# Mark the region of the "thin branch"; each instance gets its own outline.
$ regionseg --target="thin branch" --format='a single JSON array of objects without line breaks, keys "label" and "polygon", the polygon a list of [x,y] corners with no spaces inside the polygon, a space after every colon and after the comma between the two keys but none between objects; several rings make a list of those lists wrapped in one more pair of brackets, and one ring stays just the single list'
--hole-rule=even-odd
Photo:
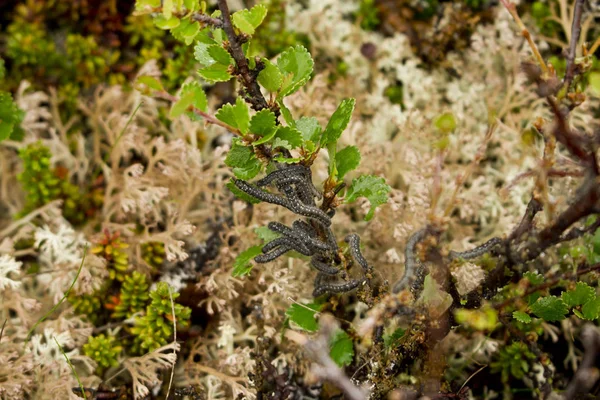
[{"label": "thin branch", "polygon": [[211,25],[216,28],[220,28],[223,26],[223,22],[221,20],[217,18],[213,18],[205,14],[199,13],[194,13],[190,18],[191,20],[203,23],[204,24]]},{"label": "thin branch", "polygon": [[536,215],[542,208],[541,204],[533,195],[528,204],[524,215],[520,223],[514,231],[512,232],[508,238],[508,242],[518,238],[519,238],[525,233],[530,231],[533,227],[533,221]]},{"label": "thin branch", "polygon": [[587,324],[582,328],[581,339],[584,349],[582,362],[573,379],[569,384],[563,394],[564,399],[569,400],[579,398],[577,395],[581,395],[588,392],[598,380],[599,376],[598,368],[594,368],[597,358],[600,353],[600,333],[597,327],[592,324]]},{"label": "thin branch", "polygon": [[509,0],[501,0],[501,2],[505,7],[511,15],[521,30],[521,34],[525,37],[544,75],[544,77],[548,77],[549,72],[548,68],[535,43],[532,38],[530,33],[522,21],[516,10],[516,5]]},{"label": "thin branch", "polygon": [[269,106],[263,95],[257,82],[257,71],[250,70],[247,59],[242,50],[240,37],[236,34],[232,23],[228,6],[227,0],[218,0],[218,6],[223,18],[223,28],[229,41],[229,46],[230,52],[236,63],[237,67],[237,72],[246,90],[248,96],[245,100],[257,111],[267,108],[269,110]]},{"label": "thin branch", "polygon": [[581,20],[583,12],[583,8],[585,0],[576,0],[574,8],[574,13],[571,31],[571,35],[565,75],[563,82],[565,88],[568,89],[575,75],[575,66],[576,48],[581,32]]}]

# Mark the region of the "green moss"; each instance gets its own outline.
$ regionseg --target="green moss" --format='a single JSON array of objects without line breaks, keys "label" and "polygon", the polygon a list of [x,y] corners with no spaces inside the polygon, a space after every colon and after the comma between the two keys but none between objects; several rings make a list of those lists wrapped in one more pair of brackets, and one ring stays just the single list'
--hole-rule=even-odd
[{"label": "green moss", "polygon": [[90,294],[79,295],[71,294],[68,298],[69,302],[73,305],[74,309],[77,314],[86,316],[93,324],[98,320],[98,311],[101,311],[102,305],[100,299],[98,295],[88,295]]},{"label": "green moss", "polygon": [[144,261],[154,268],[157,269],[161,267],[165,259],[165,250],[163,242],[147,242],[142,245],[142,257]]},{"label": "green moss", "polygon": [[[140,354],[152,351],[159,347],[167,344],[173,334],[173,315],[171,300],[172,296],[173,302],[179,295],[178,293],[171,291],[171,297],[169,295],[169,285],[163,282],[158,282],[156,290],[150,292],[151,304],[147,306],[145,315],[136,319],[135,324],[131,331],[135,336],[133,347],[133,351]],[[178,329],[188,325],[191,313],[191,309],[174,302],[173,305]]]},{"label": "green moss", "polygon": [[360,21],[360,25],[362,29],[369,31],[373,31],[378,27],[381,22],[379,16],[379,12],[377,8],[374,0],[360,0],[359,10],[355,13],[355,18]]},{"label": "green moss", "polygon": [[60,180],[53,172],[50,167],[51,154],[49,149],[39,142],[28,145],[19,151],[19,155],[23,163],[23,172],[18,175],[18,179],[21,183],[22,187],[26,194],[25,206],[19,215],[24,215],[35,209],[40,207],[60,197],[61,191],[61,184]]},{"label": "green moss", "polygon": [[136,271],[126,277],[121,288],[119,299],[119,303],[116,305],[114,313],[112,315],[113,318],[128,318],[141,311],[146,307],[149,297],[149,287],[145,275]]},{"label": "green moss", "polygon": [[103,236],[92,249],[91,252],[106,259],[108,263],[109,277],[111,280],[124,281],[126,273],[129,268],[129,260],[127,252],[123,249],[129,248],[129,245],[121,241],[119,231],[112,234],[108,231],[105,231]]},{"label": "green moss", "polygon": [[97,372],[101,374],[106,368],[114,367],[118,365],[118,359],[123,347],[119,345],[115,337],[111,336],[106,336],[103,334],[99,334],[101,335],[89,337],[88,342],[83,347],[83,351],[85,355],[91,358],[98,363]]},{"label": "green moss", "polygon": [[491,365],[491,369],[492,373],[501,373],[502,380],[504,383],[508,382],[511,376],[519,380],[523,378],[530,368],[529,364],[531,361],[536,359],[535,355],[530,351],[524,343],[520,342],[514,342],[510,345],[503,348],[497,353],[496,360]]}]

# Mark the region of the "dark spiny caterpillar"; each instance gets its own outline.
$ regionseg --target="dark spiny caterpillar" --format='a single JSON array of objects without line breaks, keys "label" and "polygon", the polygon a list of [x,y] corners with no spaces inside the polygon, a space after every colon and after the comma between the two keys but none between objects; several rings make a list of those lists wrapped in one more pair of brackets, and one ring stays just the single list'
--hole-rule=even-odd
[{"label": "dark spiny caterpillar", "polygon": [[[326,212],[316,205],[315,198],[322,199],[322,195],[312,183],[312,175],[309,167],[295,164],[276,164],[276,169],[254,184],[238,179],[233,179],[235,186],[249,195],[265,202],[282,206],[308,220],[295,220],[291,227],[278,222],[270,222],[267,227],[281,236],[265,244],[262,249],[262,254],[255,257],[254,261],[258,263],[270,262],[290,251],[294,250],[303,255],[311,257],[311,264],[318,272],[315,280],[314,297],[326,294],[344,293],[356,289],[362,282],[370,283],[368,279],[341,281],[329,281],[327,277],[338,276],[343,269],[337,267],[342,260],[338,253],[339,249],[335,235],[331,229],[332,208]],[[367,274],[371,269],[360,251],[360,237],[354,233],[346,237],[351,258],[345,268],[349,268],[354,261],[361,266],[363,273]],[[262,188],[269,185],[274,186],[280,194],[272,193]]]},{"label": "dark spiny caterpillar", "polygon": [[503,243],[502,239],[496,237],[489,240],[481,245],[469,250],[462,252],[450,251],[449,256],[450,260],[458,259],[462,259],[467,260],[476,258],[481,256],[491,251],[495,247]]},{"label": "dark spiny caterpillar", "polygon": [[405,269],[403,277],[393,286],[393,293],[398,293],[408,288],[413,292],[414,292],[419,281],[424,274],[421,262],[415,252],[417,244],[424,240],[429,234],[428,228],[423,228],[410,236],[407,242],[405,252]]}]

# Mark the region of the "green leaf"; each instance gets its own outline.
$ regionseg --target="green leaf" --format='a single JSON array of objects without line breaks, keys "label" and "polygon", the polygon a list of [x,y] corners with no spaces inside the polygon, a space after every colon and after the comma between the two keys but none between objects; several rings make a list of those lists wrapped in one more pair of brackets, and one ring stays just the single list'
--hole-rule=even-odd
[{"label": "green leaf", "polygon": [[221,46],[216,44],[208,46],[207,52],[210,57],[217,63],[229,66],[229,65],[233,64],[233,59],[229,53]]},{"label": "green leaf", "polygon": [[272,159],[276,162],[290,164],[296,164],[303,160],[300,158],[287,158],[281,155],[279,155],[275,157]]},{"label": "green leaf", "polygon": [[190,45],[193,42],[200,31],[200,26],[197,22],[193,21],[192,22],[189,17],[187,18],[181,19],[180,24],[175,28],[171,30],[171,33],[175,39],[185,43],[186,45]]},{"label": "green leaf", "polygon": [[448,112],[437,117],[434,122],[434,125],[441,133],[446,134],[452,133],[456,128],[457,124],[455,118],[453,114]]},{"label": "green leaf", "polygon": [[250,35],[254,34],[255,29],[261,24],[265,17],[267,13],[267,9],[263,4],[259,4],[248,10],[246,9],[235,12],[232,16],[232,20],[234,25],[241,31],[246,34]]},{"label": "green leaf", "polygon": [[180,19],[174,16],[167,18],[162,15],[160,15],[155,18],[154,19],[154,24],[159,28],[165,30],[173,29],[179,26],[180,22],[181,22]]},{"label": "green leaf", "polygon": [[234,175],[239,179],[243,179],[246,180],[254,178],[261,170],[261,164],[250,147],[241,145],[241,142],[239,138],[235,138],[232,143],[232,147],[228,153],[225,162],[226,165],[233,168]]},{"label": "green leaf", "polygon": [[250,121],[249,129],[251,133],[258,135],[263,137],[273,132],[276,128],[275,120],[275,116],[273,112],[267,109],[263,109],[255,114]]},{"label": "green leaf", "polygon": [[383,336],[384,344],[385,347],[388,348],[395,346],[398,341],[405,335],[406,330],[401,328],[396,328],[391,334]]},{"label": "green leaf", "polygon": [[214,82],[226,82],[230,80],[231,76],[229,72],[229,67],[225,65],[215,63],[207,67],[198,70],[198,74],[203,78],[209,82],[213,83]]},{"label": "green leaf", "polygon": [[301,146],[303,142],[302,139],[302,135],[297,129],[287,126],[285,127],[280,127],[277,131],[275,136],[276,140],[274,142],[273,147],[284,147],[290,150]]},{"label": "green leaf", "polygon": [[597,320],[600,316],[600,298],[595,297],[584,304],[582,308],[582,313],[585,319],[592,320]]},{"label": "green leaf", "polygon": [[262,61],[265,66],[260,72],[258,76],[258,82],[266,89],[270,92],[277,92],[280,88],[283,80],[282,75],[280,71],[277,66],[267,59],[263,57]]},{"label": "green leaf", "polygon": [[354,357],[354,348],[353,343],[351,339],[346,332],[342,330],[337,330],[333,338],[330,343],[330,357],[339,367],[343,367],[351,364]]},{"label": "green leaf", "polygon": [[226,104],[217,111],[216,118],[225,123],[240,130],[244,134],[248,133],[250,119],[248,106],[241,97],[237,97],[235,105]]},{"label": "green leaf", "polygon": [[242,191],[231,181],[226,184],[226,187],[238,198],[252,204],[256,204],[260,203],[260,200],[253,197]]},{"label": "green leaf", "polygon": [[575,289],[563,292],[561,296],[564,303],[570,308],[585,304],[586,303],[596,297],[595,289],[591,287],[587,284],[583,282],[578,282]]},{"label": "green leaf", "polygon": [[591,72],[589,75],[588,81],[592,91],[596,96],[600,96],[600,72]]},{"label": "green leaf", "polygon": [[361,158],[360,152],[356,146],[348,146],[338,152],[335,157],[336,167],[338,174],[338,178],[341,179],[343,178],[345,174],[357,168],[360,162]]},{"label": "green leaf", "polygon": [[267,243],[281,236],[280,234],[271,230],[267,227],[266,226],[262,226],[255,229],[255,232],[260,239],[264,241],[263,242]]},{"label": "green leaf", "polygon": [[550,322],[563,320],[568,312],[568,309],[565,303],[559,298],[555,296],[548,296],[537,299],[537,301],[530,306],[532,312],[538,317]]},{"label": "green leaf", "polygon": [[286,316],[293,322],[297,325],[302,329],[309,332],[316,332],[318,329],[318,324],[316,320],[316,315],[322,308],[322,304],[312,303],[302,305],[294,303],[286,310]]},{"label": "green leaf", "polygon": [[0,91],[0,141],[8,139],[12,135],[13,137],[21,130],[20,125],[25,115],[24,111],[18,108],[17,104],[13,101],[12,96],[9,92]]},{"label": "green leaf", "polygon": [[527,271],[529,272],[524,273],[523,276],[525,278],[533,285],[536,286],[542,284],[544,280],[544,276],[538,273]]},{"label": "green leaf", "polygon": [[316,142],[319,138],[322,129],[318,121],[315,117],[303,117],[296,121],[296,127],[302,134],[304,141],[309,141]]},{"label": "green leaf", "polygon": [[455,310],[455,317],[457,322],[481,331],[489,330],[490,331],[494,330],[498,322],[498,314],[496,310],[490,307],[481,307],[483,308],[473,310],[467,309],[459,309]]},{"label": "green leaf", "polygon": [[215,63],[215,61],[209,53],[208,50],[212,45],[207,43],[202,42],[198,42],[194,48],[194,56],[197,61],[201,64],[205,66],[209,66]]},{"label": "green leaf", "polygon": [[251,259],[262,253],[262,246],[258,245],[259,246],[253,246],[239,254],[236,258],[234,262],[234,268],[232,274],[235,277],[239,277],[244,276],[249,274],[253,267],[253,266],[250,262]]},{"label": "green leaf", "polygon": [[527,324],[532,322],[532,320],[531,316],[524,312],[520,311],[514,311],[513,314],[513,318],[519,322]]},{"label": "green leaf", "polygon": [[323,134],[321,142],[322,146],[327,144],[337,142],[342,133],[346,128],[351,118],[355,104],[355,99],[351,98],[342,101],[331,117]]},{"label": "green leaf", "polygon": [[292,115],[290,110],[285,105],[282,98],[277,101],[284,119],[289,126],[295,127],[295,122]]},{"label": "green leaf", "polygon": [[376,207],[386,203],[388,199],[388,194],[391,190],[390,186],[386,184],[384,178],[369,175],[365,175],[354,179],[346,195],[345,203],[350,203],[354,201],[359,197],[364,197],[368,199],[371,206],[369,211],[365,217],[365,221],[369,221],[373,217]]},{"label": "green leaf", "polygon": [[164,89],[160,81],[156,78],[151,76],[145,75],[146,76],[141,76],[137,78],[136,83],[145,85],[150,89],[151,89],[159,91],[165,90]]},{"label": "green leaf", "polygon": [[292,47],[282,53],[278,59],[277,64],[283,76],[282,86],[279,93],[279,98],[282,98],[295,92],[307,82],[313,70],[314,63],[307,49],[300,45]]},{"label": "green leaf", "polygon": [[173,4],[173,0],[163,0],[163,14],[166,19],[170,19],[171,18],[174,6]]},{"label": "green leaf", "polygon": [[252,143],[253,146],[257,146],[271,141],[277,133],[278,127],[277,127],[268,134],[257,140],[253,142]]},{"label": "green leaf", "polygon": [[191,91],[182,95],[179,100],[174,103],[173,104],[170,111],[169,117],[172,119],[179,117],[182,114],[193,104],[195,97],[195,93]]}]

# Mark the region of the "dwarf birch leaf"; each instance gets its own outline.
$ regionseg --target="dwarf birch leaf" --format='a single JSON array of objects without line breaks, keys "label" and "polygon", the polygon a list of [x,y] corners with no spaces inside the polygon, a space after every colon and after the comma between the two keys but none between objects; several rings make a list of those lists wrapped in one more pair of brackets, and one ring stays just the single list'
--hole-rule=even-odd
[{"label": "dwarf birch leaf", "polygon": [[300,45],[292,47],[282,53],[277,61],[277,65],[282,74],[283,78],[282,86],[279,93],[279,98],[282,98],[295,92],[308,81],[313,70],[314,63],[310,54],[307,49]]},{"label": "dwarf birch leaf", "polygon": [[309,141],[316,142],[318,139],[322,130],[322,129],[318,121],[315,117],[303,117],[296,121],[296,128],[302,133],[303,141]]},{"label": "dwarf birch leaf", "polygon": [[309,332],[316,332],[318,329],[318,324],[316,318],[316,314],[321,311],[322,305],[314,303],[310,303],[302,305],[294,303],[286,310],[286,316],[293,322],[300,327],[300,328]]},{"label": "dwarf birch leaf", "polygon": [[228,66],[233,63],[233,59],[229,53],[220,45],[215,44],[208,46],[207,51],[208,55],[215,61],[220,64]]},{"label": "dwarf birch leaf", "polygon": [[[285,127],[281,127],[277,130],[276,137],[276,142],[279,138],[279,143],[286,142],[288,143],[289,147],[283,144],[278,145],[290,149],[290,150],[294,148],[302,146],[302,135],[297,129],[287,126]],[[275,142],[273,146],[276,146]]]},{"label": "dwarf birch leaf", "polygon": [[324,145],[331,143],[337,142],[342,133],[346,128],[351,119],[355,104],[355,99],[351,98],[342,101],[336,110],[332,115],[323,134],[321,144]]},{"label": "dwarf birch leaf", "polygon": [[600,316],[600,298],[595,297],[584,304],[582,308],[582,313],[585,319],[592,320],[598,319]]},{"label": "dwarf birch leaf", "polygon": [[276,129],[275,120],[275,116],[273,112],[267,109],[263,109],[255,114],[250,121],[249,129],[251,133],[264,137],[272,132]]},{"label": "dwarf birch leaf", "polygon": [[338,152],[335,157],[336,164],[336,168],[338,173],[338,178],[341,179],[343,178],[345,174],[357,168],[360,163],[361,157],[359,150],[356,146],[348,146]]},{"label": "dwarf birch leaf", "polygon": [[258,245],[259,246],[253,246],[239,254],[236,258],[234,262],[234,268],[232,274],[235,277],[239,277],[244,276],[249,274],[253,267],[253,265],[250,260],[262,253],[262,246]]},{"label": "dwarf birch leaf", "polygon": [[538,299],[537,301],[530,306],[532,312],[538,317],[550,322],[563,320],[568,312],[567,305],[559,298],[555,296],[547,296]]},{"label": "dwarf birch leaf", "polygon": [[203,78],[209,82],[226,82],[230,80],[231,76],[229,72],[229,66],[217,63],[213,63],[213,64],[207,67],[198,70],[198,74]]},{"label": "dwarf birch leaf", "polygon": [[342,330],[338,330],[334,336],[330,344],[330,357],[339,367],[343,367],[351,364],[354,357],[354,348],[353,343],[351,339],[346,332]]},{"label": "dwarf birch leaf", "polygon": [[171,119],[176,118],[182,114],[194,103],[195,95],[194,91],[189,91],[185,93],[172,105],[169,116]]},{"label": "dwarf birch leaf", "polygon": [[270,92],[277,92],[280,88],[282,84],[282,75],[280,71],[277,66],[267,59],[263,57],[262,61],[265,66],[260,72],[258,76],[258,82],[266,89]]},{"label": "dwarf birch leaf", "polygon": [[587,284],[583,282],[577,282],[575,289],[563,292],[561,296],[564,303],[569,307],[573,307],[577,306],[582,305],[595,298],[595,289],[591,287]]},{"label": "dwarf birch leaf", "polygon": [[532,320],[531,316],[524,312],[520,311],[514,311],[513,314],[513,318],[519,322],[527,324],[532,322]]},{"label": "dwarf birch leaf", "polygon": [[265,17],[267,13],[267,9],[263,4],[259,4],[248,10],[246,9],[235,12],[232,16],[232,20],[234,25],[244,33],[250,35],[254,34],[255,29],[261,24]]},{"label": "dwarf birch leaf", "polygon": [[371,207],[365,218],[366,221],[372,219],[376,208],[381,205],[386,203],[388,199],[388,194],[391,190],[390,186],[386,184],[384,178],[369,175],[365,175],[354,179],[346,195],[345,203],[350,203],[354,201],[359,197],[364,197],[368,199]]},{"label": "dwarf birch leaf", "polygon": [[237,97],[235,105],[227,104],[221,107],[216,114],[216,118],[225,123],[240,130],[245,135],[248,131],[250,119],[248,105],[239,97]]}]

